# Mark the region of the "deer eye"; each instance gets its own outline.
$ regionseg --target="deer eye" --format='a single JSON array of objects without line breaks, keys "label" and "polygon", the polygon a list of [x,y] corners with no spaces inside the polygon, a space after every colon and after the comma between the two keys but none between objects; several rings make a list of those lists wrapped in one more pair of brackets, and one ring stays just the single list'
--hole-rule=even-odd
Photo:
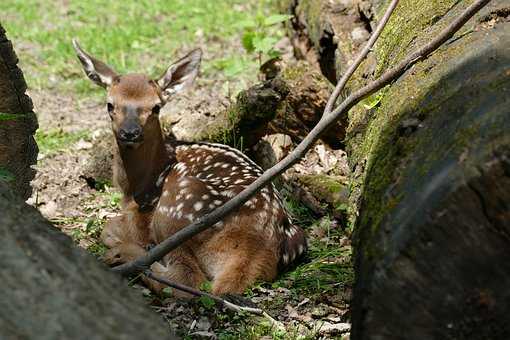
[{"label": "deer eye", "polygon": [[159,114],[160,112],[161,106],[159,105],[155,105],[152,109],[152,113],[155,114]]},{"label": "deer eye", "polygon": [[113,104],[111,103],[107,103],[107,110],[109,114],[113,114],[114,108]]}]

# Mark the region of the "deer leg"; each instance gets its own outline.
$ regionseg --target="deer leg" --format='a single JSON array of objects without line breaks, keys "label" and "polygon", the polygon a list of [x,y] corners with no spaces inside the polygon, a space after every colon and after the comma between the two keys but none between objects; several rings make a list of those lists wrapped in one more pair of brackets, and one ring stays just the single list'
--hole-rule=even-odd
[{"label": "deer leg", "polygon": [[121,215],[112,218],[108,220],[101,234],[101,240],[108,248],[113,248],[125,243],[132,243],[137,244],[143,247],[150,243],[149,223],[150,215],[148,214],[139,213],[136,207],[129,205],[121,212]]},{"label": "deer leg", "polygon": [[216,275],[212,284],[212,293],[218,295],[233,293],[236,294],[242,294],[248,287],[252,285],[258,280],[270,281],[273,280],[277,273],[277,261],[274,257],[271,252],[259,252],[256,256],[250,255],[246,252],[239,251],[231,254],[224,264],[221,272]]},{"label": "deer leg", "polygon": [[[181,246],[167,255],[160,261],[153,264],[151,268],[155,275],[160,276],[172,281],[198,289],[202,283],[207,280],[195,257],[185,246]],[[157,293],[160,293],[162,289],[166,287],[165,285],[150,279],[145,278],[144,281],[151,289]],[[174,290],[174,295],[180,297],[191,297],[191,295],[180,291]]]}]

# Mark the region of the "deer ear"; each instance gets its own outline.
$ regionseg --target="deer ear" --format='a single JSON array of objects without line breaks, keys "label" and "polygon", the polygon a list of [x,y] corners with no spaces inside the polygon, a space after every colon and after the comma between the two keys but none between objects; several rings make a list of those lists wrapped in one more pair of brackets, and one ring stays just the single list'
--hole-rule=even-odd
[{"label": "deer ear", "polygon": [[91,56],[83,50],[74,38],[72,41],[77,56],[80,61],[87,76],[96,84],[105,88],[109,87],[113,82],[113,81],[118,75],[109,66],[97,59]]},{"label": "deer ear", "polygon": [[167,101],[172,95],[181,91],[188,87],[192,84],[198,73],[202,56],[202,52],[201,49],[194,49],[185,56],[170,66],[162,77],[157,82],[162,90],[163,99]]}]

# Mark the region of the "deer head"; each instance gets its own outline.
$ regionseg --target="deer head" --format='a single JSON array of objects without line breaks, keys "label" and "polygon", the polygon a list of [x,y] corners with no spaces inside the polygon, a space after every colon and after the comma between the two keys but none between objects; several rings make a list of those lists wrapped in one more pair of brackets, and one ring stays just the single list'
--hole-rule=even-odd
[{"label": "deer head", "polygon": [[161,129],[159,123],[159,112],[172,96],[191,85],[198,74],[202,53],[200,49],[195,49],[168,67],[165,73],[158,79],[154,80],[143,74],[133,74],[119,75],[111,67],[87,53],[80,47],[77,41],[73,39],[73,46],[88,78],[98,85],[107,90],[107,110],[112,122],[112,129],[120,147],[136,148],[144,142],[145,137],[156,132],[161,134]]}]

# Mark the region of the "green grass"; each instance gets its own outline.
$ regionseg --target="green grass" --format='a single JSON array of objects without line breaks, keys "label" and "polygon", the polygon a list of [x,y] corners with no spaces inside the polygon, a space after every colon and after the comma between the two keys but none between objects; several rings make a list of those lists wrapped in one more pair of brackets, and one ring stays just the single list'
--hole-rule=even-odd
[{"label": "green grass", "polygon": [[340,228],[330,229],[331,222],[327,218],[317,221],[312,212],[300,203],[289,197],[285,199],[286,208],[293,217],[294,223],[303,227],[310,233],[312,228],[322,229],[326,237],[320,239],[309,237],[309,247],[307,255],[308,260],[298,265],[292,270],[286,273],[277,281],[273,283],[273,287],[285,287],[297,294],[301,294],[318,295],[334,291],[343,286],[352,286],[354,279],[354,273],[351,260],[352,254],[352,248],[348,245],[344,246],[340,246],[340,240],[345,234]]},{"label": "green grass", "polygon": [[82,130],[74,132],[65,132],[61,130],[57,130],[43,131],[39,129],[36,133],[35,138],[39,147],[40,153],[46,155],[51,155],[63,150],[69,149],[70,146],[77,142],[81,139],[88,139],[90,135],[89,130]]},{"label": "green grass", "polygon": [[[250,58],[231,41],[241,41],[245,21],[271,10],[271,0],[223,0],[219,1],[193,0],[86,1],[3,0],[0,5],[0,19],[21,58],[26,77],[30,86],[37,89],[52,87],[64,91],[69,89],[83,93],[99,90],[87,83],[71,46],[71,38],[76,37],[84,49],[107,62],[119,72],[146,72],[154,76],[161,74],[171,61],[198,44],[201,40],[206,42],[205,48],[214,55],[221,50],[222,56],[214,60],[204,60],[202,69],[206,78],[212,72],[223,70],[232,77],[238,75],[239,60],[249,60],[249,66],[245,62],[241,69],[256,68],[257,62],[255,58]],[[243,76],[255,77],[256,72],[243,72]]]}]

